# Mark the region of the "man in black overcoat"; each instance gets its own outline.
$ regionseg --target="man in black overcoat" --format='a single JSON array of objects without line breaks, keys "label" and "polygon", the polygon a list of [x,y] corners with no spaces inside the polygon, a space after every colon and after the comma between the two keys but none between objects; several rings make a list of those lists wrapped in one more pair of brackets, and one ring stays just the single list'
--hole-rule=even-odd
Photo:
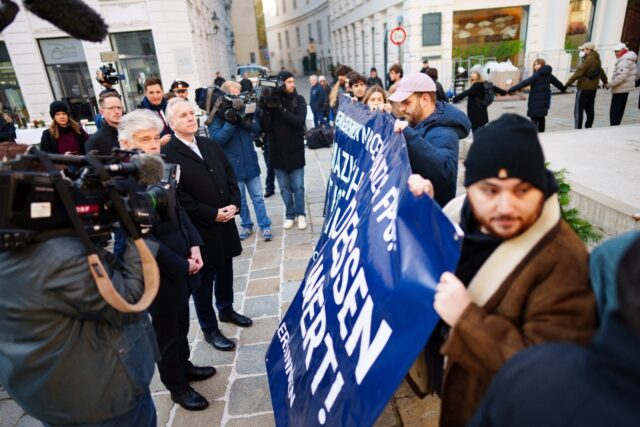
[{"label": "man in black overcoat", "polygon": [[233,306],[233,258],[241,253],[242,248],[234,218],[240,209],[240,194],[235,175],[231,165],[218,145],[208,138],[196,136],[198,126],[193,106],[182,98],[173,98],[167,109],[167,118],[174,132],[168,144],[161,149],[166,161],[181,165],[181,175],[178,191],[180,201],[204,241],[204,245],[201,249],[204,265],[201,272],[201,286],[193,292],[194,304],[205,340],[219,350],[232,350],[236,344],[221,334],[212,304],[213,284],[215,278],[215,294],[219,320],[245,327],[252,325],[251,319],[234,311]]}]

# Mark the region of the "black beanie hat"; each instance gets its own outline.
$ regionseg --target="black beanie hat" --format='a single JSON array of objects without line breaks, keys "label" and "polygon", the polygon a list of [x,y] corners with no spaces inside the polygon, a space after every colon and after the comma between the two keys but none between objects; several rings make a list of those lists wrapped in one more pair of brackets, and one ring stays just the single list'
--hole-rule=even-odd
[{"label": "black beanie hat", "polygon": [[61,112],[65,112],[68,116],[69,114],[69,108],[67,104],[62,101],[55,101],[50,104],[50,115],[52,119],[53,119],[56,113]]},{"label": "black beanie hat", "polygon": [[466,188],[478,181],[489,178],[518,178],[531,184],[546,194],[547,190],[547,177],[544,156],[538,137],[536,128],[530,120],[515,114],[504,114],[500,118],[477,130],[474,135],[474,139],[464,164],[466,168],[464,184]]},{"label": "black beanie hat", "polygon": [[285,71],[281,71],[278,75],[278,78],[283,82],[292,77],[296,77],[290,71],[284,70]]}]

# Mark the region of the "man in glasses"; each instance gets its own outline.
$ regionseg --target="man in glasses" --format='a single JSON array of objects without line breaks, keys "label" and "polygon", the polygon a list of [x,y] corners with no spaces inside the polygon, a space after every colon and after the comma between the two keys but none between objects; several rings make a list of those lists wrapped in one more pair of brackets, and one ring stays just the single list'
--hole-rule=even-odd
[{"label": "man in glasses", "polygon": [[118,135],[118,126],[124,113],[123,105],[120,96],[117,92],[109,92],[102,94],[99,98],[99,111],[103,118],[102,124],[99,130],[88,139],[85,144],[85,151],[88,153],[95,150],[99,155],[110,155],[113,148],[119,148]]},{"label": "man in glasses", "polygon": [[180,80],[175,80],[171,85],[170,91],[176,95],[178,97],[185,98],[183,99],[188,100],[188,91],[189,85],[187,82]]}]

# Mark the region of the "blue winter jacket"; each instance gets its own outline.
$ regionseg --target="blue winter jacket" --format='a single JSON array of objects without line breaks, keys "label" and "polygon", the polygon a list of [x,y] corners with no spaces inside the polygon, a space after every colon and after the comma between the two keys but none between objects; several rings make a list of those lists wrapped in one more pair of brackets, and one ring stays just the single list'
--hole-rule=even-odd
[{"label": "blue winter jacket", "polygon": [[327,95],[322,85],[319,83],[311,87],[310,94],[310,102],[309,104],[313,112],[324,111],[325,107],[325,104],[327,104]]},{"label": "blue winter jacket", "polygon": [[403,132],[406,140],[411,168],[413,173],[418,173],[423,177],[430,180],[434,186],[435,200],[442,206],[455,197],[458,167],[459,140],[468,136],[471,127],[471,123],[466,115],[458,109],[439,100],[436,104],[436,110],[426,119],[414,127],[407,126]]},{"label": "blue winter jacket", "polygon": [[529,94],[527,116],[538,118],[546,116],[550,107],[551,97],[551,92],[550,85],[552,84],[559,90],[563,91],[563,85],[552,73],[552,66],[544,65],[536,72],[528,78],[522,81],[516,85],[510,88],[508,92],[512,93],[525,87],[530,85],[530,90]]},{"label": "blue winter jacket", "polygon": [[217,114],[208,129],[210,138],[220,145],[232,166],[237,180],[248,180],[260,175],[260,169],[256,152],[252,138],[252,134],[256,134],[261,130],[259,125],[255,120],[250,127],[244,127],[240,125],[234,125],[224,120]]}]

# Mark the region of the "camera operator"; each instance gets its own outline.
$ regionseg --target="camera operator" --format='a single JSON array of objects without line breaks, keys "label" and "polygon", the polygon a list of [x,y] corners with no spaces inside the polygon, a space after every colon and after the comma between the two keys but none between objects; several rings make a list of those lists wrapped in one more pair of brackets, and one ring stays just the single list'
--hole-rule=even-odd
[{"label": "camera operator", "polygon": [[[157,362],[161,380],[169,391],[172,400],[188,410],[202,410],[208,406],[208,401],[189,385],[189,381],[204,380],[213,376],[216,372],[214,367],[196,367],[189,360],[189,346],[187,337],[189,329],[189,298],[191,291],[200,285],[198,272],[203,265],[199,247],[202,243],[202,239],[185,212],[179,204],[174,189],[168,191],[168,197],[173,197],[172,212],[167,212],[167,218],[154,221],[152,238],[161,244],[156,259],[161,273],[159,293],[149,309],[160,352],[161,359]],[[151,112],[139,109],[130,113],[121,120],[119,127],[119,139],[123,148],[129,150],[138,149],[148,154],[160,155],[160,133],[163,127],[162,122]],[[132,185],[139,186],[134,180],[128,179]]]},{"label": "camera operator", "polygon": [[296,92],[294,75],[288,71],[281,71],[278,75],[279,80],[284,83],[284,87],[274,91],[269,95],[261,98],[261,122],[263,130],[267,133],[270,162],[274,169],[286,210],[286,218],[283,224],[284,229],[290,229],[297,218],[299,230],[307,227],[305,212],[304,175],[305,158],[304,133],[307,110],[306,103],[303,97]]},{"label": "camera operator", "polygon": [[102,115],[102,123],[99,129],[85,142],[85,151],[88,153],[95,150],[100,155],[111,155],[113,148],[119,148],[118,135],[118,126],[124,114],[124,108],[120,96],[117,92],[107,92],[99,97],[100,114]]},{"label": "camera operator", "polygon": [[[80,238],[70,234],[32,243],[24,249],[0,250],[0,381],[13,399],[30,415],[49,425],[155,426],[156,413],[149,389],[157,353],[154,334],[147,314],[124,314],[111,307],[100,294],[87,263],[87,252]],[[116,290],[129,302],[138,300],[144,289],[141,260],[133,241],[128,240],[124,265],[118,267],[111,254],[95,247]],[[155,253],[158,245],[148,241],[149,248]]]},{"label": "camera operator", "polygon": [[[252,137],[260,132],[260,127],[252,115],[242,119],[238,111],[231,106],[227,106],[225,110],[216,115],[209,129],[210,138],[221,146],[233,168],[237,179],[241,197],[241,207],[240,212],[242,229],[238,235],[242,241],[253,232],[253,223],[247,200],[247,192],[251,198],[256,214],[258,226],[262,233],[262,238],[266,241],[272,240],[271,221],[267,214],[263,196],[260,178],[260,168]],[[241,87],[238,82],[228,81],[223,84],[221,89],[232,96],[240,95]]]}]

